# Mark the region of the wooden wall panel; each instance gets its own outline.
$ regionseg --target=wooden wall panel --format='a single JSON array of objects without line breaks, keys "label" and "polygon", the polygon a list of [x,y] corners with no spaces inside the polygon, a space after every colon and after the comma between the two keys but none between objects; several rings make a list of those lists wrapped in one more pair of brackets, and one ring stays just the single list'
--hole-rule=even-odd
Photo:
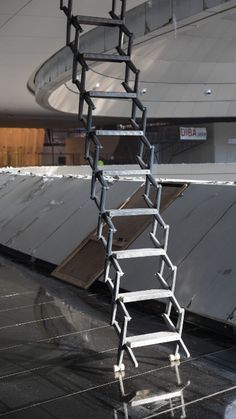
[{"label": "wooden wall panel", "polygon": [[26,166],[33,166],[41,164],[41,156],[43,151],[44,137],[44,129],[30,128],[0,128],[0,167],[11,166],[15,167]]}]

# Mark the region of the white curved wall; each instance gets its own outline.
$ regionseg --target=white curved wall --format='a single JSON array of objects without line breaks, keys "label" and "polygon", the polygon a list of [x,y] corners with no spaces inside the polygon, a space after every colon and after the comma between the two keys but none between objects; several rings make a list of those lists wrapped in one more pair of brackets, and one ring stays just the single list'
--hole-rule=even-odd
[{"label": "white curved wall", "polygon": [[[202,12],[179,22],[175,31],[172,24],[149,34],[141,39],[137,39],[134,50],[133,59],[137,67],[141,69],[141,77],[140,90],[147,89],[147,93],[141,98],[144,104],[148,107],[149,117],[181,118],[202,117],[234,117],[236,113],[236,49],[235,45],[236,33],[236,1],[232,0],[218,7],[206,12]],[[90,67],[92,71],[88,71],[88,89],[93,89],[99,81],[99,90],[120,90],[124,72],[124,66],[106,63]],[[49,98],[45,92],[50,107],[69,113],[77,113],[78,105],[78,93],[70,81],[64,81],[59,88],[50,93]],[[125,102],[109,101],[100,99],[95,102],[96,108],[95,115],[104,116],[125,116],[129,113],[130,105]],[[210,95],[205,94],[207,90],[211,91]],[[69,77],[67,72],[65,79]]]}]

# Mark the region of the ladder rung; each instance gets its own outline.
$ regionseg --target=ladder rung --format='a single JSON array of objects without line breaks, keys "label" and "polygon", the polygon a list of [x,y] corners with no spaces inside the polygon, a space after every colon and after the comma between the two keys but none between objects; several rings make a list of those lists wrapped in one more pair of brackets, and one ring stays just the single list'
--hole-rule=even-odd
[{"label": "ladder rung", "polygon": [[125,62],[130,61],[130,57],[125,55],[114,55],[110,54],[94,53],[84,53],[82,54],[81,54],[84,59],[85,60],[92,61],[111,62]]},{"label": "ladder rung", "polygon": [[147,346],[157,344],[165,343],[180,340],[180,335],[176,332],[156,332],[158,333],[145,334],[136,336],[128,337],[127,338],[125,344],[131,348]]},{"label": "ladder rung", "polygon": [[102,170],[102,174],[105,176],[112,176],[116,177],[123,176],[131,177],[134,176],[143,176],[150,175],[151,171],[148,169],[139,169],[137,170]]},{"label": "ladder rung", "polygon": [[132,99],[137,97],[137,94],[132,92],[133,93],[121,92],[112,92],[94,91],[88,91],[87,93],[90,97],[94,98],[98,98],[123,99]]},{"label": "ladder rung", "polygon": [[99,17],[95,17],[78,15],[77,17],[76,15],[76,20],[77,20],[79,24],[93,25],[96,26],[120,26],[124,24],[124,21],[120,19],[105,18]]},{"label": "ladder rung", "polygon": [[131,216],[137,216],[154,215],[158,213],[158,211],[157,209],[149,208],[143,208],[141,209],[137,208],[134,208],[130,209],[120,209],[108,210],[107,213],[110,217],[114,217]]},{"label": "ladder rung", "polygon": [[137,131],[119,130],[96,130],[95,133],[95,135],[100,136],[143,136],[143,131]]},{"label": "ladder rung", "polygon": [[169,400],[174,398],[181,397],[183,393],[184,387],[179,389],[178,389],[169,393],[162,393],[158,395],[151,395],[148,397],[142,397],[142,395],[139,395],[139,394],[129,402],[130,406],[136,407],[137,406],[141,406],[145,404],[149,404],[151,403],[158,402],[166,400]]},{"label": "ladder rung", "polygon": [[157,289],[149,289],[151,290],[138,291],[132,292],[122,293],[118,295],[118,298],[121,302],[126,303],[139,301],[143,301],[155,299],[163,299],[168,298],[173,296],[173,294],[171,290]]},{"label": "ladder rung", "polygon": [[165,254],[165,250],[161,248],[157,249],[153,248],[144,248],[142,249],[132,249],[128,250],[116,251],[112,252],[112,255],[117,259],[137,258],[144,257],[160,256]]}]

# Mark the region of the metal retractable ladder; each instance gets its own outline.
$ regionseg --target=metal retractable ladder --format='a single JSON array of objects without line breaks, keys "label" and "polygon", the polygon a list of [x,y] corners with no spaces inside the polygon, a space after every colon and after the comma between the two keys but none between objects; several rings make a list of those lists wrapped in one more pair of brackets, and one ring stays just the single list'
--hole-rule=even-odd
[{"label": "metal retractable ladder", "polygon": [[[189,358],[189,353],[182,339],[182,333],[184,318],[184,310],[179,304],[174,294],[175,290],[177,268],[172,263],[167,254],[169,227],[164,221],[160,214],[161,186],[152,175],[152,169],[154,157],[154,148],[145,135],[146,131],[147,111],[139,99],[139,78],[140,72],[133,63],[131,57],[133,41],[133,35],[125,25],[126,0],[112,1],[112,9],[108,18],[73,15],[73,0],[60,0],[60,7],[67,17],[67,31],[66,42],[73,54],[72,82],[77,86],[80,94],[78,115],[86,130],[85,151],[85,157],[92,168],[91,197],[99,210],[97,236],[104,246],[106,254],[105,261],[104,279],[107,283],[112,293],[112,310],[111,323],[118,334],[119,340],[117,363],[114,367],[115,371],[124,370],[123,357],[126,351],[136,367],[139,365],[132,349],[139,347],[170,342],[175,342],[175,352],[169,356],[171,360],[179,359],[179,345]],[[107,170],[99,164],[102,145],[99,136],[115,136],[132,136],[138,139],[137,162],[140,166],[140,170]],[[164,331],[136,336],[128,336],[128,323],[132,319],[125,304],[152,299],[162,300],[166,307],[163,315],[168,331]],[[116,229],[114,220],[118,217],[139,217],[148,215],[152,218],[152,225],[150,233],[151,248],[138,249],[114,250],[113,242]],[[107,196],[110,185],[109,178],[115,177],[120,178],[129,176],[143,176],[145,183],[144,197],[145,208],[123,209],[107,209]],[[120,289],[120,281],[124,273],[122,269],[122,260],[127,259],[134,259],[134,263],[136,258],[156,258],[159,265],[156,275],[158,284],[156,289],[122,293]],[[115,130],[97,130],[93,125],[93,112],[96,108],[94,103],[96,99],[117,100],[129,101],[131,114],[129,130],[123,128]],[[122,92],[86,90],[86,79],[90,63],[104,62],[115,63],[119,66],[124,65],[124,80],[121,84]],[[115,27],[118,35],[118,43],[115,53],[88,53],[80,51],[80,37],[83,25]],[[174,319],[170,314],[175,313]]]}]

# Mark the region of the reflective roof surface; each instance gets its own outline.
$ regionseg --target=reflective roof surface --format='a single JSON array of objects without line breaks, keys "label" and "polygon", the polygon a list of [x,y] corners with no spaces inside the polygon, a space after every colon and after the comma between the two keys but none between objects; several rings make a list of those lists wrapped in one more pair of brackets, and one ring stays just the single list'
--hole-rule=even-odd
[{"label": "reflective roof surface", "polygon": [[[193,324],[185,324],[184,339],[193,357],[188,360],[182,357],[180,364],[170,365],[168,358],[170,351],[170,345],[137,349],[136,353],[139,361],[139,368],[135,370],[126,358],[126,370],[124,376],[114,377],[113,365],[116,361],[117,335],[109,325],[110,299],[101,283],[89,291],[84,291],[65,284],[1,256],[0,261],[0,353],[0,415],[18,419],[29,418],[49,419],[108,418],[178,418],[231,419],[236,416],[236,366],[235,362],[236,344],[234,340],[221,336]],[[132,333],[148,332],[161,327],[161,321],[156,315],[147,313],[135,306],[132,313],[133,317]]]}]

